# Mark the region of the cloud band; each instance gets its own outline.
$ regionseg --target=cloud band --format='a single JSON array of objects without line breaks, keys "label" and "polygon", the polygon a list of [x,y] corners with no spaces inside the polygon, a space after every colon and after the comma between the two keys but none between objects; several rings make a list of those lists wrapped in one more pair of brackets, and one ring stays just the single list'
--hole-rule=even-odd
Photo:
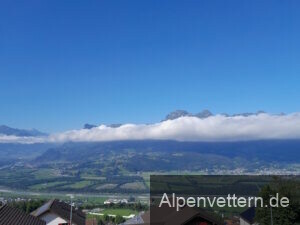
[{"label": "cloud band", "polygon": [[217,115],[202,119],[195,117],[183,117],[173,120],[169,120],[153,124],[125,124],[119,127],[114,128],[103,125],[89,129],[72,130],[60,133],[52,134],[45,137],[26,137],[4,136],[0,136],[0,142],[23,143],[32,143],[51,142],[55,143],[70,142],[91,142],[106,141],[129,140],[143,140],[147,139],[164,140],[191,141],[233,141],[250,140],[273,139],[300,139],[300,113],[296,113],[285,115],[272,115],[263,113],[258,115],[246,116],[231,116]]}]

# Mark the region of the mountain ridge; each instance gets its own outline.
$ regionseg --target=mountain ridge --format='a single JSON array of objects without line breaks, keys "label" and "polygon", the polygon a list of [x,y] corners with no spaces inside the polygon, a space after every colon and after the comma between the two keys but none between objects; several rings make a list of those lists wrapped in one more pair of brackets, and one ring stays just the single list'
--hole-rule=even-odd
[{"label": "mountain ridge", "polygon": [[1,134],[4,135],[22,137],[33,137],[42,136],[46,136],[47,134],[40,131],[36,129],[22,129],[14,128],[4,125],[0,125],[0,136]]},{"label": "mountain ridge", "polygon": [[[196,117],[202,119],[204,119],[216,115],[211,112],[211,111],[207,109],[203,109],[203,110],[197,113],[193,113],[186,111],[188,110],[177,109],[167,114],[164,119],[161,120],[161,122],[169,120],[173,120],[177,119],[181,117]],[[256,111],[258,112],[254,112],[236,113],[231,115],[227,113],[221,113],[221,115],[228,117],[233,116],[231,117],[242,116],[247,117],[249,116],[262,114],[267,112],[261,110]],[[83,129],[90,129],[100,126],[98,125],[86,123],[85,125],[84,123]],[[123,124],[109,124],[108,127],[115,128],[119,127]]]}]

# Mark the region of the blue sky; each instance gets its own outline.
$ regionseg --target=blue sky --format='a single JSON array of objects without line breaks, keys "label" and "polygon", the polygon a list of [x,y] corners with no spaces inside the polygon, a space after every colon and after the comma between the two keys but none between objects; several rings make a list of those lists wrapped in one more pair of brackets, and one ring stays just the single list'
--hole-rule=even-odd
[{"label": "blue sky", "polygon": [[10,1],[6,0],[1,2],[0,13],[0,123],[23,128],[36,128],[50,132],[82,127],[83,123],[148,123],[159,121],[169,112],[176,109],[185,109],[194,113],[208,107],[213,113],[255,111],[261,109],[272,113],[300,111],[299,99],[300,69],[300,28],[299,1],[285,1],[242,0],[166,1],[162,0],[144,1],[139,0],[119,1]]}]

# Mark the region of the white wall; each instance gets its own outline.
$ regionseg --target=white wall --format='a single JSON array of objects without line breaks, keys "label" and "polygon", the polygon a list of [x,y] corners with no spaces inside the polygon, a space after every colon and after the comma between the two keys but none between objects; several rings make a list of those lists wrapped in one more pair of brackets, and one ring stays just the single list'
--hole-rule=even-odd
[{"label": "white wall", "polygon": [[260,224],[256,223],[251,224],[244,220],[245,219],[240,218],[240,225],[258,225]]},{"label": "white wall", "polygon": [[43,215],[39,218],[46,222],[47,225],[57,225],[61,223],[65,223],[69,222],[65,220],[64,219],[59,217],[58,215],[51,213],[47,213]]},{"label": "white wall", "polygon": [[240,225],[250,225],[250,223],[249,223],[243,219],[241,217],[240,220]]}]

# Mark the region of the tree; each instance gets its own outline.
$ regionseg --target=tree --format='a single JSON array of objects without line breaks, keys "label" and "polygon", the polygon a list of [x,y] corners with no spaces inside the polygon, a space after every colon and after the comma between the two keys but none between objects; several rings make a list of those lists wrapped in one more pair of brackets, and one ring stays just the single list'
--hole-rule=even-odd
[{"label": "tree", "polygon": [[8,204],[13,207],[18,208],[27,213],[30,213],[36,209],[44,204],[44,201],[42,200],[24,200],[26,201],[14,202]]},{"label": "tree", "polygon": [[[270,223],[271,217],[271,213],[270,208],[266,208],[264,207],[258,206],[258,208],[256,208],[255,215],[255,221],[256,221],[261,225],[269,225]],[[260,192],[259,197],[262,197],[264,203],[269,202],[270,196],[274,194],[274,192],[269,185],[265,185]]]},{"label": "tree", "polygon": [[[283,180],[276,179],[272,185],[265,185],[260,192],[259,196],[263,198],[263,202],[265,205],[264,207],[259,206],[256,208],[256,212],[255,221],[262,225],[269,225],[271,220],[271,210],[272,210],[273,225],[279,225],[283,224],[288,225],[292,225],[299,221],[299,215],[300,217],[299,208],[299,199],[297,199],[297,188],[299,188],[299,182],[297,183],[291,181]],[[270,204],[270,200],[271,196],[276,196],[277,192],[280,200],[283,197],[287,197],[289,200],[289,207],[273,207],[271,208]],[[266,202],[269,206],[265,208]]]},{"label": "tree", "polygon": [[103,220],[106,222],[110,221],[109,220],[109,216],[106,214],[103,215]]},{"label": "tree", "polygon": [[125,220],[122,216],[118,215],[116,215],[115,219],[115,223],[118,224],[125,222]]},{"label": "tree", "polygon": [[135,198],[132,196],[130,196],[128,200],[128,201],[132,203],[135,202]]},{"label": "tree", "polygon": [[104,224],[103,220],[99,217],[97,219],[97,224],[100,225],[104,225]]}]

